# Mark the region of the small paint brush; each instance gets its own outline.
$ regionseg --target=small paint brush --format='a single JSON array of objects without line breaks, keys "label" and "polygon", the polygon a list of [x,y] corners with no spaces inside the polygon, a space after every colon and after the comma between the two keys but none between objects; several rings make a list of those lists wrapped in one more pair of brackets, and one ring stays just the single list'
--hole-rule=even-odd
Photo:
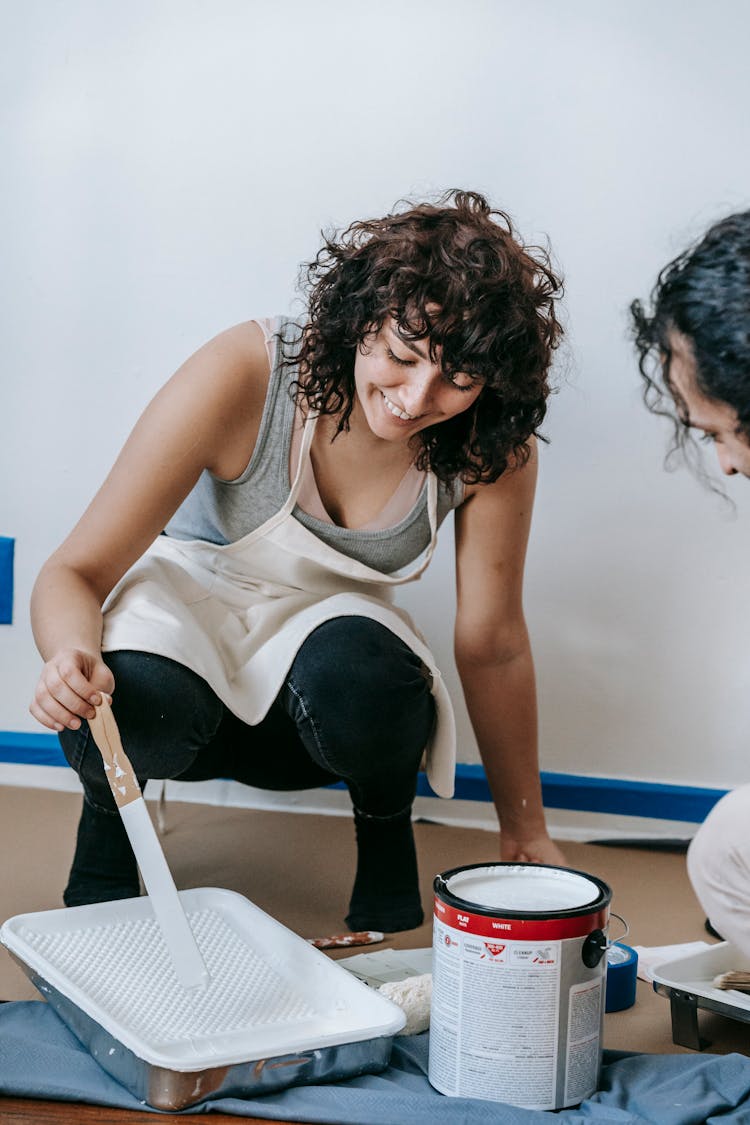
[{"label": "small paint brush", "polygon": [[744,992],[750,992],[750,970],[731,970],[718,975],[713,980],[713,986],[720,989],[729,990],[734,990]]},{"label": "small paint brush", "polygon": [[357,932],[307,939],[310,944],[319,949],[344,948],[380,943],[384,941],[384,933],[377,931],[360,931]]}]

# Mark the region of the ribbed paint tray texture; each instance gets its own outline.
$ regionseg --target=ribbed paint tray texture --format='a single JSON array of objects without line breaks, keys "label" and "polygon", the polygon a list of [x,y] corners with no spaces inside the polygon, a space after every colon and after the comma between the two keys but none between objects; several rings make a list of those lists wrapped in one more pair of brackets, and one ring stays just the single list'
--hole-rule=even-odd
[{"label": "ribbed paint tray texture", "polygon": [[157,1109],[183,1109],[210,1096],[254,1096],[296,1084],[332,1081],[382,1069],[388,1064],[393,1037],[405,1024],[404,1012],[243,897],[222,888],[201,888],[180,892],[180,899],[211,978],[204,991],[182,988],[147,897],[20,915],[7,920],[0,930],[0,939],[49,1003],[103,1067],[137,1097]]}]

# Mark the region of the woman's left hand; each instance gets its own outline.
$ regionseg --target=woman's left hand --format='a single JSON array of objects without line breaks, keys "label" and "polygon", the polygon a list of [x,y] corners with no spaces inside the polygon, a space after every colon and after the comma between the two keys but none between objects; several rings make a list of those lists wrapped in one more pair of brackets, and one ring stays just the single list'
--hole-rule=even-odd
[{"label": "woman's left hand", "polygon": [[546,833],[527,839],[519,840],[504,832],[501,832],[500,847],[502,862],[528,863],[536,863],[557,866],[568,867],[569,863],[561,850]]}]

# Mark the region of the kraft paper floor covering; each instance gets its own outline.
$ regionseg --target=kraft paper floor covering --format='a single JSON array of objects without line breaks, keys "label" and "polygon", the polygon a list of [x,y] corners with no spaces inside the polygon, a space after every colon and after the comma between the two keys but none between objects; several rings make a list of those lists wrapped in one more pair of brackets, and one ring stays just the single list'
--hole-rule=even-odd
[{"label": "kraft paper floor covering", "polygon": [[[353,825],[349,818],[251,810],[172,802],[167,805],[167,832],[162,841],[178,887],[223,886],[243,894],[305,938],[341,933],[354,869]],[[0,920],[21,912],[58,908],[71,857],[81,798],[73,794],[0,786],[0,838],[3,860],[0,870]],[[694,899],[686,876],[684,854],[658,850],[564,843],[570,866],[602,877],[613,889],[613,909],[629,921],[629,945],[658,945],[708,939],[703,927],[704,916]],[[427,922],[418,929],[389,937],[385,944],[404,949],[431,945],[432,878],[436,873],[458,865],[497,859],[494,833],[418,822],[415,827]],[[669,1002],[639,980],[636,1005],[628,1011],[606,1015],[604,1046],[609,1049],[647,1052],[686,1053],[672,1043]],[[750,1052],[750,1026],[703,1011],[699,1025],[712,1053]],[[37,999],[36,993],[4,951],[0,949],[0,1000]],[[620,922],[612,921],[612,937],[619,937]]]}]

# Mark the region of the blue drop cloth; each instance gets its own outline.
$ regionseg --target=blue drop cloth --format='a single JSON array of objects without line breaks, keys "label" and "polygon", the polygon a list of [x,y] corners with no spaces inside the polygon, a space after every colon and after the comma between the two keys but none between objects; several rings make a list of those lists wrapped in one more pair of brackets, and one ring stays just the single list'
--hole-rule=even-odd
[{"label": "blue drop cloth", "polygon": [[[600,1091],[577,1108],[554,1113],[526,1110],[477,1099],[443,1097],[427,1083],[428,1034],[396,1038],[390,1068],[378,1075],[368,1075],[329,1085],[298,1087],[252,1099],[220,1098],[189,1108],[186,1113],[217,1112],[270,1120],[339,1125],[499,1125],[587,1125],[591,1122],[614,1125],[750,1125],[750,1059],[740,1055],[627,1055],[606,1051]],[[0,1004],[0,1091],[1,1095],[89,1103],[128,1109],[149,1109],[106,1073],[45,1003],[31,1001]]]}]

